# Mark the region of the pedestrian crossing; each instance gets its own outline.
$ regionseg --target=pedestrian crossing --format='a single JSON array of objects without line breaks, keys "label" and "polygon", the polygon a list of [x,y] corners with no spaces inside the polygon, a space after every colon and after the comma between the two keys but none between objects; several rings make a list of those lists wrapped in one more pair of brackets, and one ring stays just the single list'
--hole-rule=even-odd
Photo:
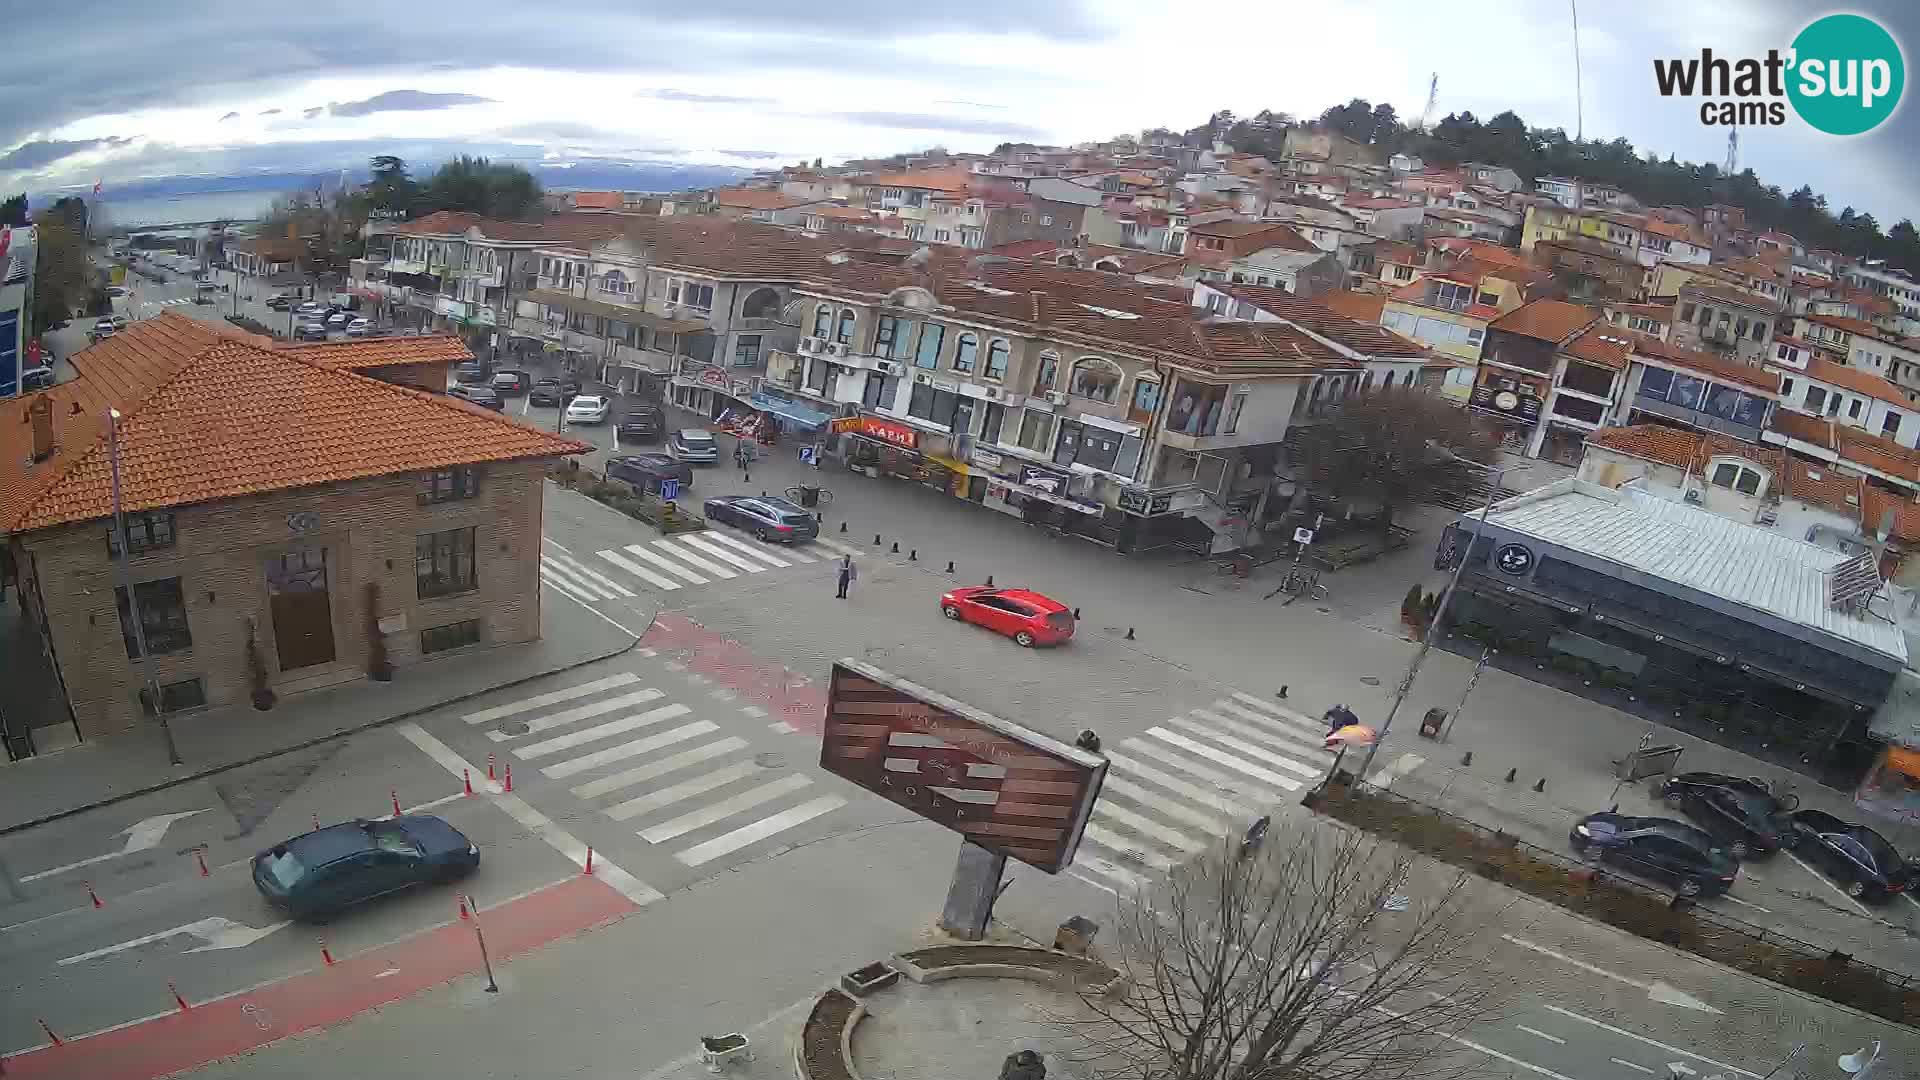
[{"label": "pedestrian crossing", "polygon": [[544,778],[570,782],[569,793],[651,845],[660,846],[686,867],[698,867],[768,840],[847,805],[844,797],[815,790],[815,775],[764,762],[749,740],[727,732],[629,671],[469,712],[461,720],[476,729],[486,724],[485,735],[516,763],[537,770]]},{"label": "pedestrian crossing", "polygon": [[1236,692],[1147,728],[1141,736],[1125,738],[1107,750],[1109,770],[1069,873],[1108,891],[1131,892],[1147,886],[1149,872],[1164,873],[1215,844],[1241,836],[1249,824],[1323,776],[1334,756],[1324,748],[1325,725],[1301,713],[1245,693]]},{"label": "pedestrian crossing", "polygon": [[801,546],[771,545],[717,528],[596,551],[591,558],[577,556],[549,538],[543,546],[540,568],[543,583],[583,603],[638,596],[637,589],[672,592],[736,578],[835,559],[840,554],[857,554],[851,547],[823,538]]}]

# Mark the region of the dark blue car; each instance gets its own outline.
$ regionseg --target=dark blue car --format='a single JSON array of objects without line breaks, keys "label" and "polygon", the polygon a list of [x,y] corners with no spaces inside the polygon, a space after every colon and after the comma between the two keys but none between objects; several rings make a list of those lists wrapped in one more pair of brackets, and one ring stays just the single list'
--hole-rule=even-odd
[{"label": "dark blue car", "polygon": [[267,900],[301,921],[323,921],[354,905],[421,884],[452,881],[472,872],[479,864],[479,851],[466,836],[442,819],[429,815],[409,815],[387,820],[346,822],[303,834],[255,855],[252,868],[255,885]]},{"label": "dark blue car", "polygon": [[1739,864],[1708,832],[1689,824],[1669,819],[1604,812],[1584,816],[1574,825],[1569,838],[1571,847],[1582,856],[1618,866],[1637,875],[1674,886],[1684,896],[1710,896],[1725,893],[1736,881]]}]

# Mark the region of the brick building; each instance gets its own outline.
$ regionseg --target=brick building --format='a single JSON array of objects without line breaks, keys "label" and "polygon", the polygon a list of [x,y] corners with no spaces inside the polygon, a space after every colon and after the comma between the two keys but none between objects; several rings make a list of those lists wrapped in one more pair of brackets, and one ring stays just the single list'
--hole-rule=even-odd
[{"label": "brick building", "polygon": [[[335,349],[286,349],[173,313],[144,321],[72,358],[80,377],[8,405],[0,415],[0,534],[26,623],[35,629],[78,739],[91,739],[134,727],[154,706],[145,683],[158,687],[158,707],[169,714],[248,701],[256,662],[267,685],[281,695],[368,677],[376,636],[399,668],[436,655],[535,639],[540,635],[539,548],[544,468],[588,447],[443,395],[358,374],[353,368],[403,374],[445,363],[449,347],[432,339],[368,340]],[[116,579],[108,410],[115,410],[130,573],[149,659],[140,665],[127,600]]]}]

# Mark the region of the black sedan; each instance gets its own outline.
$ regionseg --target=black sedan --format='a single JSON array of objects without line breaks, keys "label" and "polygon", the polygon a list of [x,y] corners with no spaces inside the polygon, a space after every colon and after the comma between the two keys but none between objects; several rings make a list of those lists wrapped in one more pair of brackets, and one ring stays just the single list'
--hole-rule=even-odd
[{"label": "black sedan", "polygon": [[568,399],[579,394],[581,390],[581,384],[575,379],[540,378],[534,382],[528,394],[529,405],[559,407]]},{"label": "black sedan", "polygon": [[472,872],[479,864],[479,850],[466,836],[440,818],[429,815],[410,815],[382,821],[360,820],[338,824],[296,836],[256,855],[252,862],[253,882],[269,903],[286,910],[291,917],[304,921],[324,921],[355,905],[417,885],[452,881]]},{"label": "black sedan", "polygon": [[616,442],[632,442],[649,443],[659,441],[663,435],[665,419],[663,413],[658,407],[647,405],[629,406],[615,427]]},{"label": "black sedan", "polygon": [[1603,812],[1585,816],[1574,825],[1568,841],[1579,854],[1613,864],[1644,877],[1674,886],[1683,896],[1716,895],[1726,892],[1735,883],[1739,862],[1702,829],[1676,820]]},{"label": "black sedan", "polygon": [[1912,871],[1891,844],[1877,832],[1818,810],[1802,810],[1791,814],[1781,842],[1840,883],[1849,897],[1883,903],[1909,887]]},{"label": "black sedan", "polygon": [[1736,859],[1769,855],[1780,847],[1783,823],[1781,813],[1794,808],[1777,799],[1768,785],[1758,780],[1708,772],[1689,772],[1670,777],[1660,785],[1660,794],[1668,806],[1682,811],[1724,842]]},{"label": "black sedan", "polygon": [[734,525],[752,534],[762,541],[787,543],[818,537],[818,526],[813,516],[804,509],[784,498],[763,496],[721,496],[706,500],[702,510],[708,520]]}]

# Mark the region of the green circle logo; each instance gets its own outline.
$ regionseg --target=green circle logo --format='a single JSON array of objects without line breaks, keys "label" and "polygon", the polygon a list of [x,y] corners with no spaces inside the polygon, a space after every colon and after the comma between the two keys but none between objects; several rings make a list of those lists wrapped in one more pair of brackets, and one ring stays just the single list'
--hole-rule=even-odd
[{"label": "green circle logo", "polygon": [[1801,31],[1792,43],[1794,62],[1787,81],[1788,97],[1799,116],[1814,128],[1832,135],[1858,135],[1874,129],[1893,114],[1904,91],[1904,58],[1898,42],[1877,21],[1855,14],[1834,14],[1817,19]]}]

